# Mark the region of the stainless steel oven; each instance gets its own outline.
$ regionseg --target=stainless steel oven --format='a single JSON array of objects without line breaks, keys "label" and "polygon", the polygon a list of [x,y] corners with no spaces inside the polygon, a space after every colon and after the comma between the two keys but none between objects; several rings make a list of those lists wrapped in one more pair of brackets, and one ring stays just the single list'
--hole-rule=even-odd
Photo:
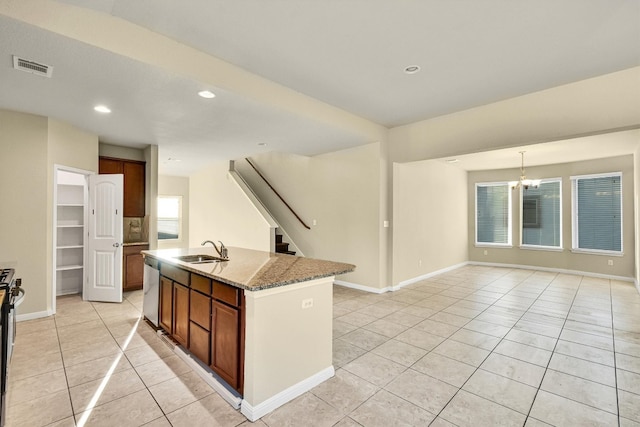
[{"label": "stainless steel oven", "polygon": [[12,355],[16,332],[16,318],[15,309],[23,301],[25,293],[21,286],[21,278],[15,278],[15,270],[11,268],[0,269],[0,294],[2,297],[0,301],[0,335],[1,339],[0,370],[0,426],[4,426],[5,421],[7,384],[8,370]]}]

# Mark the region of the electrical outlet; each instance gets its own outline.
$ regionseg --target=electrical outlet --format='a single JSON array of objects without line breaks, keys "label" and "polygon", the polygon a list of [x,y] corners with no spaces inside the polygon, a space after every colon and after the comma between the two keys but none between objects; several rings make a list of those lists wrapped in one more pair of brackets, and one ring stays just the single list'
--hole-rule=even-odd
[{"label": "electrical outlet", "polygon": [[419,260],[419,265],[421,268],[422,264],[422,260]]},{"label": "electrical outlet", "polygon": [[317,225],[317,220],[315,219],[312,220],[312,225],[315,226]]},{"label": "electrical outlet", "polygon": [[302,306],[301,304],[302,309],[307,309],[313,307],[313,299],[311,298],[307,299],[302,300]]},{"label": "electrical outlet", "polygon": [[614,264],[613,260],[609,259],[611,260],[608,260],[608,266],[613,266]]},{"label": "electrical outlet", "polygon": [[488,250],[484,250],[484,254],[485,256],[488,255]]}]

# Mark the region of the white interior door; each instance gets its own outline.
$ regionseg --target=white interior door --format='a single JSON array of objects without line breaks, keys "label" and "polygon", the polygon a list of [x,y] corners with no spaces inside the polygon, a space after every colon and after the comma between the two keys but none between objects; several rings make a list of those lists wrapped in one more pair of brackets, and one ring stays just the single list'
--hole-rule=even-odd
[{"label": "white interior door", "polygon": [[83,299],[92,301],[113,302],[122,302],[122,264],[123,256],[122,252],[123,232],[123,175],[91,175],[89,179],[89,223],[88,242],[87,279],[83,288]]}]

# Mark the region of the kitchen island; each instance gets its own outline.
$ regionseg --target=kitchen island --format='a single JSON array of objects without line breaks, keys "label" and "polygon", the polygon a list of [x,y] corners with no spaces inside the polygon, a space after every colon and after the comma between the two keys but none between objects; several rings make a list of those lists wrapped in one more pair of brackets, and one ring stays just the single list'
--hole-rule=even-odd
[{"label": "kitchen island", "polygon": [[[206,256],[218,257],[212,247],[143,251],[146,264],[160,270],[159,325],[192,356],[223,380],[225,387],[233,389],[237,395],[237,401],[226,399],[238,407],[247,418],[254,421],[334,375],[332,360],[332,289],[334,276],[353,271],[355,265],[239,248],[228,247],[228,261],[205,260]],[[178,258],[190,255],[193,262],[185,262]],[[201,260],[197,255],[206,255]]]}]

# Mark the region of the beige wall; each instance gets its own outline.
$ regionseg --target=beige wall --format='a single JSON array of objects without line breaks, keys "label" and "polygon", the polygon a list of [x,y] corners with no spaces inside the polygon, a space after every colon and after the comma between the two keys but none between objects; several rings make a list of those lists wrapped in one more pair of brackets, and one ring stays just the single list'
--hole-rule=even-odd
[{"label": "beige wall", "polygon": [[[513,248],[475,247],[475,182],[510,181],[517,179],[520,174],[519,169],[509,169],[488,171],[468,172],[468,193],[469,261],[536,266],[587,272],[631,278],[635,275],[636,250],[634,218],[634,196],[635,192],[633,155],[604,159],[527,168],[526,173],[529,178],[562,178],[562,238],[563,252],[519,249],[520,237],[520,215],[519,192],[512,192],[512,226]],[[623,210],[623,256],[596,255],[571,252],[572,240],[571,215],[571,203],[572,197],[570,176],[603,173],[622,172]],[[614,261],[614,266],[607,266],[610,259]]]},{"label": "beige wall", "polygon": [[22,278],[26,296],[25,300],[18,310],[18,314],[46,311],[50,294],[47,286],[50,281],[51,274],[47,269],[47,257],[51,252],[51,242],[47,240],[49,219],[51,213],[47,195],[49,190],[47,148],[48,118],[14,112],[0,110],[0,146],[2,150],[2,159],[5,167],[0,168],[0,194],[5,205],[0,212],[0,233],[2,240],[0,247],[0,261],[14,263],[18,276]]},{"label": "beige wall", "polygon": [[[246,326],[244,399],[254,407],[295,385],[299,387],[299,383],[332,367],[332,314],[333,300],[332,277],[292,284],[284,292],[280,287],[254,292],[246,292]],[[301,309],[302,301],[312,299],[313,307],[305,309]]]},{"label": "beige wall", "polygon": [[160,175],[158,178],[158,196],[182,196],[182,228],[181,239],[178,241],[158,241],[158,249],[175,248],[189,248],[189,207],[190,203],[189,198],[189,178],[183,177]]},{"label": "beige wall", "polygon": [[640,293],[640,143],[634,155],[634,210],[635,214],[634,218],[635,222],[635,275],[635,284]]},{"label": "beige wall", "polygon": [[486,105],[460,112],[391,129],[389,133],[391,162],[403,162],[430,159],[520,145],[564,139],[573,136],[591,134],[640,125],[640,66],[630,69]]},{"label": "beige wall", "polygon": [[47,202],[49,215],[47,217],[47,275],[47,311],[52,308],[50,302],[52,298],[54,269],[53,264],[53,243],[54,231],[53,216],[54,172],[54,165],[58,165],[96,173],[98,172],[98,137],[94,135],[78,129],[71,125],[54,119],[48,119],[48,167]]},{"label": "beige wall", "polygon": [[99,156],[110,157],[120,159],[125,159],[139,161],[146,161],[144,153],[144,149],[140,149],[109,144],[101,142],[99,145]]},{"label": "beige wall", "polygon": [[386,251],[381,255],[381,241],[386,231],[382,226],[381,198],[387,187],[381,184],[381,144],[375,143],[359,147],[312,157],[307,157],[281,153],[270,153],[253,157],[254,162],[275,188],[311,229],[304,228],[285,206],[248,166],[244,160],[236,161],[236,168],[249,183],[277,220],[307,257],[351,263],[356,265],[355,272],[339,276],[340,280],[377,289],[386,287]]},{"label": "beige wall", "polygon": [[457,167],[438,161],[423,161],[412,163],[394,165],[393,281],[394,285],[455,265],[466,262],[468,253],[467,201],[467,172]]},{"label": "beige wall", "polygon": [[4,110],[0,110],[0,145],[3,159],[9,167],[0,168],[0,196],[9,202],[10,209],[3,209],[0,215],[0,233],[3,237],[0,247],[0,261],[14,263],[19,277],[22,277],[26,296],[24,302],[18,309],[18,315],[44,315],[51,309],[53,268],[52,261],[53,235],[53,165],[57,164],[90,171],[97,171],[98,137],[77,129],[67,124],[43,117]]},{"label": "beige wall", "polygon": [[228,162],[218,162],[190,176],[189,181],[189,247],[198,247],[203,240],[223,241],[226,245],[268,251],[270,247],[270,227],[235,182],[228,174]]}]

